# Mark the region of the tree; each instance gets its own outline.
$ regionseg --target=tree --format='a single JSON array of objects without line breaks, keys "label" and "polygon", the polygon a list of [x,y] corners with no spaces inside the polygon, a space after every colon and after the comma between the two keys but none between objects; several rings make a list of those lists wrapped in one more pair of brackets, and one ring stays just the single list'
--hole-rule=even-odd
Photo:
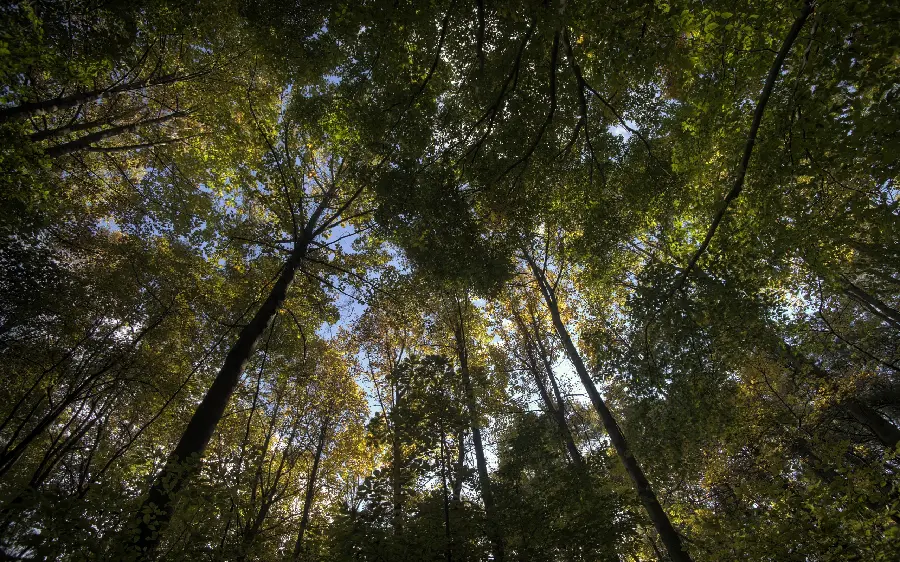
[{"label": "tree", "polygon": [[[284,304],[296,273],[310,256],[311,248],[326,247],[318,238],[348,218],[357,208],[364,186],[358,186],[343,173],[352,165],[340,157],[310,151],[296,157],[309,172],[302,176],[314,180],[298,182],[296,168],[285,169],[292,154],[286,137],[284,142],[287,164],[282,164],[280,155],[273,153],[275,173],[273,191],[284,194],[281,211],[286,215],[283,223],[274,225],[273,244],[291,244],[290,250],[265,298],[226,355],[223,365],[191,419],[162,471],[157,475],[140,512],[141,517],[134,548],[144,556],[152,557],[161,533],[173,512],[173,501],[184,484],[198,469],[197,465],[239,381],[246,364],[258,343]],[[264,199],[270,194],[263,192]]]},{"label": "tree", "polygon": [[440,2],[106,2],[28,0],[0,8],[0,328],[0,546],[0,557],[20,559],[314,560],[896,560],[900,519],[898,370],[897,83],[898,8],[890,3],[659,1]]}]

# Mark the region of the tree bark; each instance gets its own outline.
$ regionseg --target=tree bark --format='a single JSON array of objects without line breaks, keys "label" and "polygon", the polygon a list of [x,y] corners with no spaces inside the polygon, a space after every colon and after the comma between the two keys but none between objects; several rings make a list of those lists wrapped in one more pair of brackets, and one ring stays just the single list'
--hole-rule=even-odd
[{"label": "tree bark", "polygon": [[304,501],[304,505],[299,530],[292,557],[294,561],[300,561],[304,551],[303,539],[309,523],[310,512],[315,495],[315,488],[318,471],[326,440],[328,428],[328,422],[326,418],[322,425],[311,471]]},{"label": "tree bark", "polygon": [[[829,467],[813,452],[811,445],[804,437],[790,440],[790,446],[794,455],[800,458],[803,462],[813,473],[817,477],[829,486],[836,481],[845,480],[846,476]],[[888,481],[888,485],[883,485],[881,490],[888,505],[896,500],[896,494]],[[863,499],[864,504],[867,508],[876,513],[883,513],[885,505],[877,503],[869,499]],[[900,524],[900,516],[893,512],[888,515],[895,523]]]},{"label": "tree bark", "polygon": [[[271,485],[267,488],[263,488],[260,508],[251,525],[244,531],[241,551],[238,560],[242,562],[248,559],[255,542],[262,531],[263,526],[271,508],[280,495],[279,484],[285,468],[290,449],[294,441],[297,430],[296,424],[292,429],[286,441],[287,447],[282,453]],[[262,451],[267,451],[273,434],[276,421],[279,402],[276,402],[276,406]],[[263,486],[262,468],[264,459],[259,459],[254,484],[253,496],[255,497],[257,486]],[[255,500],[251,500],[251,508],[255,504]],[[289,465],[292,469],[294,464],[293,460]]]},{"label": "tree bark", "polygon": [[579,468],[584,468],[584,460],[575,443],[566,421],[564,412],[560,409],[554,407],[547,390],[538,372],[534,370],[533,374],[538,385],[541,397],[552,416],[555,420],[572,462]]},{"label": "tree bark", "polygon": [[900,329],[900,312],[890,306],[858,286],[846,280],[844,290],[849,297],[859,302],[871,312],[883,320],[896,329]]},{"label": "tree bark", "polygon": [[814,8],[814,0],[805,0],[800,13],[795,20],[784,41],[768,73],[766,81],[759,97],[745,145],[743,155],[737,170],[734,185],[720,204],[707,232],[704,239],[689,260],[688,264],[674,282],[670,295],[680,290],[688,276],[710,244],[731,203],[741,194],[758,133],[765,111],[766,106],[774,88],[776,81],[781,74],[783,64],[802,28]]},{"label": "tree bark", "polygon": [[443,423],[441,423],[441,439],[440,443],[442,496],[445,533],[445,558],[447,562],[452,562],[452,539],[450,517],[450,503],[447,480],[446,434],[444,428]]},{"label": "tree bark", "polygon": [[484,452],[478,410],[469,370],[465,334],[462,314],[460,309],[459,324],[455,330],[456,348],[466,397],[467,405],[471,419],[471,427],[482,498],[485,508],[489,538],[491,542],[494,562],[502,562],[504,558],[504,541],[499,529],[496,511],[491,488],[491,483]]},{"label": "tree bark", "polygon": [[617,453],[634,484],[640,499],[673,562],[692,562],[691,558],[682,545],[681,539],[658,500],[655,493],[638,462],[635,458],[619,426],[595,386],[578,351],[573,342],[561,318],[553,287],[549,285],[541,270],[537,266],[530,255],[526,254],[526,258],[539,286],[550,313],[554,326],[573,365],[595,409],[598,413]]},{"label": "tree bark", "polygon": [[[524,341],[527,367],[534,379],[540,395],[548,414],[552,416],[557,425],[560,436],[573,463],[580,469],[584,469],[584,460],[575,443],[565,417],[565,406],[552,372],[552,368],[545,354],[545,348],[542,343],[538,341],[539,349],[535,350],[530,341],[531,335],[523,319],[519,316],[518,311],[514,311],[514,316]],[[537,350],[541,356],[541,364],[546,374],[552,382],[557,403],[554,405],[542,376],[535,357]],[[535,340],[539,340],[540,334],[534,333]]]},{"label": "tree bark", "polygon": [[33,142],[37,142],[73,133],[101,127],[105,125],[110,125],[115,121],[128,117],[132,117],[135,111],[133,110],[124,114],[113,115],[102,119],[97,120],[71,124],[51,129],[47,129],[31,134],[28,138]]},{"label": "tree bark", "polygon": [[308,239],[305,235],[297,244],[268,296],[249,323],[242,329],[238,338],[227,354],[223,365],[210,388],[193,415],[179,442],[153,483],[139,513],[140,520],[134,542],[128,545],[130,551],[140,560],[149,560],[154,557],[161,533],[171,518],[174,510],[174,500],[183,486],[199,469],[199,462],[226,407],[239,381],[244,368],[261,336],[270,325],[278,310],[286,299],[287,292],[308,249]]},{"label": "tree bark", "polygon": [[457,459],[454,468],[454,475],[452,495],[453,501],[457,505],[461,500],[461,494],[464,477],[465,463],[465,434],[464,430],[460,430],[457,436]]},{"label": "tree bark", "polygon": [[[403,454],[398,427],[395,422],[391,430],[391,472],[392,504],[391,521],[394,533],[398,535],[402,534],[403,521],[402,517],[403,511],[402,466],[403,462]],[[395,397],[393,407],[397,412],[401,406],[402,398],[402,392],[397,389],[394,393]]]},{"label": "tree bark", "polygon": [[[92,393],[100,381],[101,377],[113,369],[129,353],[124,351],[108,360],[105,364],[82,380],[75,387],[70,387],[56,405],[46,412],[26,436],[11,447],[38,407],[43,402],[43,398],[34,404],[31,409],[15,430],[0,452],[0,479],[4,476],[14,465],[24,453],[27,448],[64,413],[67,408],[86,394]],[[167,316],[172,307],[168,307],[159,317],[142,330],[127,347],[133,349],[143,340],[146,335],[159,326]],[[50,371],[45,371],[19,401],[13,409],[13,413],[23,404],[28,395],[36,388],[40,381]],[[1,426],[5,426],[13,419],[8,416]]]},{"label": "tree bark", "polygon": [[569,453],[577,467],[583,469],[585,465],[584,459],[576,445],[572,434],[566,420],[566,408],[564,399],[561,393],[549,359],[549,354],[544,344],[536,324],[532,317],[533,323],[535,340],[538,346],[538,350],[545,370],[549,380],[556,400],[557,409],[558,422],[563,433]]}]

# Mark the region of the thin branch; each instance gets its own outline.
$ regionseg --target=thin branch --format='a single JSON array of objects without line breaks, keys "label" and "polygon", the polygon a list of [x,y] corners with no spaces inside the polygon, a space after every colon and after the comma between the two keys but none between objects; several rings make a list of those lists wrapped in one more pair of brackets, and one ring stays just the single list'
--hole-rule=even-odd
[{"label": "thin branch", "polygon": [[311,238],[314,238],[326,230],[331,227],[332,223],[340,217],[345,210],[357,199],[364,189],[364,185],[360,185],[360,187],[327,219],[323,222],[321,226],[313,231]]},{"label": "thin branch", "polygon": [[431,65],[424,79],[417,90],[409,100],[404,109],[400,113],[395,121],[390,128],[386,137],[390,137],[394,130],[419,96],[423,93],[437,68],[444,45],[452,11],[456,3],[456,0],[452,0],[445,14],[441,24],[441,29],[438,43],[435,55]]},{"label": "thin branch", "polygon": [[771,67],[757,105],[742,158],[737,171],[737,175],[731,191],[727,194],[713,220],[703,241],[690,259],[683,272],[676,280],[670,295],[681,289],[687,277],[709,245],[731,202],[739,196],[743,188],[747,170],[767,103],[772,93],[776,81],[781,71],[784,62],[802,28],[815,6],[815,0],[805,0],[800,14],[794,22],[778,54]]},{"label": "thin branch", "polygon": [[163,139],[156,141],[152,141],[144,143],[106,147],[90,146],[83,149],[87,152],[106,153],[123,152],[121,151],[135,150],[176,143],[200,136],[204,136],[201,134],[196,134],[183,137]]},{"label": "thin branch", "polygon": [[263,138],[271,153],[275,161],[276,166],[282,179],[281,186],[285,200],[291,219],[294,239],[297,240],[299,233],[299,228],[296,216],[296,211],[292,200],[288,191],[288,182],[286,173],[282,164],[282,160],[281,156],[276,150],[265,131],[263,130],[254,108],[250,91],[248,91],[248,105],[252,117],[258,131]]},{"label": "thin branch", "polygon": [[551,51],[549,85],[549,96],[550,106],[544,121],[542,123],[534,140],[523,155],[504,170],[497,179],[501,179],[518,166],[529,161],[537,147],[540,143],[547,129],[551,124],[557,108],[557,72],[560,35],[558,30],[554,35]]}]

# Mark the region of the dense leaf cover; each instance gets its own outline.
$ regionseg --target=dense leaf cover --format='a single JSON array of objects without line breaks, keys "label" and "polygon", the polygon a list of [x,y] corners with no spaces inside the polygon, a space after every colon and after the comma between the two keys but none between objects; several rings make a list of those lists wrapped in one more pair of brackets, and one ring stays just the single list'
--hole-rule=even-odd
[{"label": "dense leaf cover", "polygon": [[619,0],[250,1],[246,0],[10,0],[0,6],[0,556],[10,560],[329,561],[895,561],[900,553],[900,4],[886,0]]}]

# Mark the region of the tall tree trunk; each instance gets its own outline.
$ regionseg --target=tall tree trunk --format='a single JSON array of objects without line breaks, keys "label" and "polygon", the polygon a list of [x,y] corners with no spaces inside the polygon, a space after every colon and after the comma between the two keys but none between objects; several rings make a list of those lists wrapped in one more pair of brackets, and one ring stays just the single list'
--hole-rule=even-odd
[{"label": "tall tree trunk", "polygon": [[402,475],[402,448],[399,442],[399,438],[395,434],[392,439],[391,483],[392,493],[392,504],[391,521],[394,533],[398,535],[402,533],[402,514],[403,510]]},{"label": "tall tree trunk", "polygon": [[[515,318],[525,342],[528,366],[535,380],[541,397],[550,415],[554,418],[570,458],[577,468],[582,469],[586,466],[583,457],[575,444],[573,436],[567,424],[565,413],[565,405],[557,384],[543,343],[540,339],[541,335],[535,327],[534,338],[539,349],[534,349],[530,343],[531,335],[523,319],[515,312]],[[543,368],[552,385],[556,400],[556,405],[554,405],[540,372],[540,368],[535,359],[535,351],[540,355]]]},{"label": "tall tree trunk", "polygon": [[528,253],[526,258],[539,286],[550,313],[554,326],[573,365],[595,409],[598,413],[617,453],[634,484],[640,499],[673,562],[691,562],[691,558],[682,545],[681,539],[658,500],[655,493],[638,462],[635,458],[619,426],[595,386],[578,351],[573,342],[567,329],[561,319],[554,288],[549,285],[543,273],[537,266]]},{"label": "tall tree trunk", "polygon": [[[281,455],[273,481],[268,488],[263,490],[260,508],[252,524],[243,532],[242,548],[238,560],[242,562],[247,559],[259,534],[272,506],[277,500],[279,496],[279,484],[285,468],[290,449],[294,441],[297,429],[296,424],[292,429],[287,439],[287,446]],[[277,406],[272,416],[272,420],[265,444],[262,449],[265,453],[268,449],[269,442],[274,431],[275,420],[277,419]],[[262,469],[263,459],[259,461],[257,471],[257,475],[254,480],[254,493],[257,485],[262,485]],[[289,467],[293,467],[295,462],[291,462]],[[271,470],[271,460],[269,466]]]},{"label": "tall tree trunk", "polygon": [[253,544],[258,536],[267,517],[269,510],[274,499],[267,496],[263,500],[259,510],[251,525],[243,534],[241,551],[237,559],[240,562],[246,561],[249,555],[249,551],[253,548]]},{"label": "tall tree trunk", "polygon": [[454,475],[452,495],[454,503],[457,504],[461,501],[461,494],[465,468],[465,430],[460,430],[457,436],[457,459],[454,468]]},{"label": "tall tree trunk", "polygon": [[759,130],[765,111],[766,106],[775,86],[775,82],[782,74],[782,66],[801,30],[815,6],[815,0],[805,0],[800,12],[789,31],[769,70],[763,89],[760,94],[745,145],[742,157],[737,170],[733,186],[720,204],[703,240],[689,260],[687,265],[676,279],[669,293],[670,297],[679,291],[702,255],[706,252],[731,203],[739,197],[742,192]]},{"label": "tall tree trunk", "polygon": [[178,444],[169,457],[164,467],[154,480],[140,511],[140,521],[135,539],[127,548],[140,559],[153,559],[161,533],[171,518],[174,508],[173,501],[183,486],[199,469],[199,462],[226,407],[239,381],[244,368],[260,338],[268,327],[286,298],[288,289],[293,281],[296,271],[306,254],[308,247],[308,237],[304,236],[296,245],[268,296],[249,323],[242,329],[238,338],[227,354],[222,367],[207,393],[195,411]]},{"label": "tall tree trunk", "polygon": [[[58,403],[43,415],[23,438],[17,442],[18,435],[24,430],[34,413],[44,400],[43,396],[34,404],[15,429],[0,450],[0,479],[10,470],[26,451],[68,408],[86,394],[92,394],[100,383],[101,378],[119,364],[129,351],[123,351],[113,357],[95,371],[67,389],[65,395],[58,399]],[[165,319],[171,309],[171,305],[157,318],[143,329],[125,349],[134,349],[152,331],[156,329]],[[37,388],[40,382],[51,370],[46,370],[33,384],[15,405],[9,415],[0,426],[0,430],[12,421],[15,413],[26,401],[27,397]],[[45,391],[49,401],[51,389]],[[74,353],[74,347],[69,353]]]},{"label": "tall tree trunk", "polygon": [[[812,447],[807,439],[801,437],[789,440],[790,449],[795,456],[800,458],[805,466],[811,470],[813,474],[829,486],[836,481],[845,480],[846,476],[842,475],[837,471],[829,467],[813,452]],[[864,498],[863,502],[867,508],[876,513],[884,513],[885,505],[897,502],[897,493],[889,482],[882,485],[880,490],[885,501],[880,503]],[[895,523],[900,524],[900,515],[892,511],[889,516]]]},{"label": "tall tree trunk", "polygon": [[445,535],[445,557],[447,562],[452,562],[452,538],[450,523],[450,503],[447,480],[446,434],[442,422],[440,427],[441,435],[440,447],[441,465],[441,478]]},{"label": "tall tree trunk", "polygon": [[862,304],[868,310],[886,322],[894,328],[900,329],[900,312],[890,306],[875,296],[849,281],[845,280],[844,292],[851,298]]},{"label": "tall tree trunk", "polygon": [[37,142],[73,133],[101,127],[105,125],[110,125],[115,121],[128,117],[133,117],[137,110],[133,110],[128,112],[109,116],[102,119],[78,123],[74,123],[51,129],[46,129],[29,135],[29,139],[33,142]]},{"label": "tall tree trunk", "polygon": [[531,368],[539,390],[540,395],[548,410],[548,412],[555,420],[567,451],[572,461],[579,469],[584,468],[584,460],[580,452],[575,444],[574,439],[567,424],[563,407],[555,407],[550,397],[545,384],[535,366]]},{"label": "tall tree trunk", "polygon": [[[558,409],[564,420],[566,410],[565,401],[561,392],[551,364],[548,358],[549,357],[543,345],[542,340],[537,339],[540,350],[542,360],[555,397]],[[566,427],[571,439],[571,433],[567,425]]]},{"label": "tall tree trunk", "polygon": [[467,404],[471,420],[471,427],[482,498],[485,506],[485,513],[487,520],[487,527],[492,547],[494,562],[502,562],[504,558],[504,542],[499,527],[483,445],[477,404],[468,366],[466,338],[463,323],[463,316],[460,309],[459,324],[455,332],[457,354],[464,386]]},{"label": "tall tree trunk", "polygon": [[[403,456],[402,444],[400,438],[399,429],[394,421],[391,425],[391,476],[392,504],[391,521],[394,533],[398,535],[402,534],[403,528],[403,509],[404,505],[402,480]],[[392,410],[397,411],[402,407],[402,403],[403,393],[395,387],[392,392],[393,400]]]},{"label": "tall tree trunk", "polygon": [[315,494],[315,489],[319,466],[326,442],[328,427],[328,418],[323,421],[315,454],[312,468],[309,476],[300,526],[292,557],[294,561],[300,560],[304,552],[304,547],[303,540],[307,527],[308,529],[310,513]]}]

